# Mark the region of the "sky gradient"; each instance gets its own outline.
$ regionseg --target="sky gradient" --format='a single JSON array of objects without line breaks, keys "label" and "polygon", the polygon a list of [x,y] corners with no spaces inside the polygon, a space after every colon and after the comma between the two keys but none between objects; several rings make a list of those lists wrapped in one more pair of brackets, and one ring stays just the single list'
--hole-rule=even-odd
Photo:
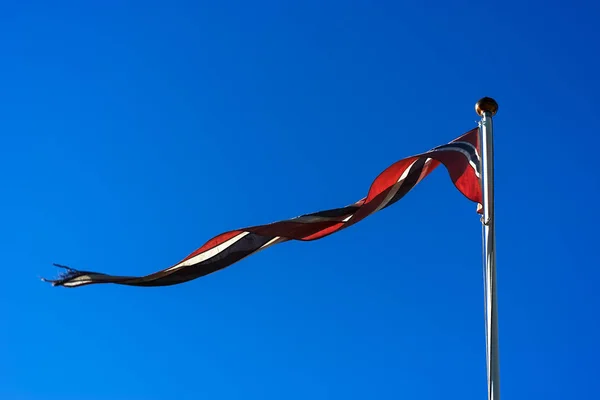
[{"label": "sky gradient", "polygon": [[365,196],[373,179],[392,162],[448,142],[476,126],[475,102],[482,96],[493,96],[501,106],[495,120],[497,244],[501,385],[503,399],[562,399],[593,398],[598,374],[598,262],[596,252],[600,184],[595,156],[582,151],[600,145],[597,126],[600,59],[598,52],[600,6],[591,2],[402,2],[240,2],[169,1],[41,2],[1,2],[0,147],[3,277],[0,283],[0,398],[9,400],[190,399],[485,399],[486,385],[480,221],[474,205],[457,192],[442,166],[396,204],[335,235],[310,243],[290,242],[275,246],[215,274],[178,286],[142,289],[103,284],[75,289],[54,288],[38,279],[56,277],[55,262],[86,270],[139,276],[170,266],[220,232],[349,204]]}]

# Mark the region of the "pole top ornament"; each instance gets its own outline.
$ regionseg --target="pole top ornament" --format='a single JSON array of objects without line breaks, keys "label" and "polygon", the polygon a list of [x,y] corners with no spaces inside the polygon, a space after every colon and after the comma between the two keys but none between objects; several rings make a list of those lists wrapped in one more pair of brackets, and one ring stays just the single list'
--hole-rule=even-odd
[{"label": "pole top ornament", "polygon": [[493,117],[497,113],[498,109],[498,103],[493,99],[489,97],[484,97],[477,102],[475,106],[475,110],[479,116],[483,116],[484,112],[489,112]]}]

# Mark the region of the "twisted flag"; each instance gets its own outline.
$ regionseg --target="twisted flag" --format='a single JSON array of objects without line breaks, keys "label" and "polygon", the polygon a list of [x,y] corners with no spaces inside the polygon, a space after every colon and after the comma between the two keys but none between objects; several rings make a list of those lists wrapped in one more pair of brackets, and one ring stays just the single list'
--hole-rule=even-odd
[{"label": "twisted flag", "polygon": [[332,234],[355,224],[368,216],[393,204],[402,198],[417,184],[441,164],[445,166],[455,187],[468,199],[478,204],[478,212],[481,213],[480,152],[477,127],[450,142],[434,148],[424,153],[409,157],[396,162],[383,171],[373,182],[366,197],[348,206],[313,213],[273,223],[229,231],[214,237],[176,264],[160,271],[142,277],[109,275],[103,273],[77,270],[56,264],[66,270],[58,279],[43,281],[52,282],[53,286],[74,287],[100,283],[109,283],[133,286],[168,286],[186,282],[220,270],[273,245],[291,240],[308,241],[319,239]]}]

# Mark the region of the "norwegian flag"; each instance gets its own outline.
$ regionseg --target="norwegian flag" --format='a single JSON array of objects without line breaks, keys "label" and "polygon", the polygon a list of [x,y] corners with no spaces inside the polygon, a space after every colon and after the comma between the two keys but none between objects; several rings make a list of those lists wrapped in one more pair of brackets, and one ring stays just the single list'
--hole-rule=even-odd
[{"label": "norwegian flag", "polygon": [[445,166],[455,187],[468,199],[478,204],[477,212],[481,213],[480,158],[478,135],[478,128],[474,128],[451,142],[434,148],[424,153],[403,159],[386,168],[373,182],[366,197],[348,206],[304,215],[287,220],[225,232],[211,239],[175,265],[157,272],[142,277],[108,275],[103,273],[76,270],[65,266],[53,264],[66,270],[57,280],[42,279],[56,286],[76,287],[100,283],[109,283],[134,286],[165,286],[183,283],[220,270],[273,245],[291,240],[310,241],[325,237],[355,224],[368,216],[393,204],[402,198],[417,184],[441,164]]}]

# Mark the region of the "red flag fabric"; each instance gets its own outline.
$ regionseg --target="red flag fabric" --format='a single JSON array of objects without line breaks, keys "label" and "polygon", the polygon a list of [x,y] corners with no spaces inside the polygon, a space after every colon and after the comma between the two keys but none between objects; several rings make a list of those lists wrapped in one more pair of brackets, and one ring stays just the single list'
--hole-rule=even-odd
[{"label": "red flag fabric", "polygon": [[476,203],[481,214],[480,157],[480,150],[477,127],[450,142],[434,148],[424,153],[400,160],[385,169],[373,182],[366,197],[348,206],[308,214],[282,221],[225,232],[214,237],[179,262],[167,268],[145,276],[119,276],[87,271],[82,271],[56,264],[67,271],[55,280],[44,280],[51,283],[55,286],[76,287],[100,283],[109,283],[133,286],[165,286],[179,284],[204,276],[227,267],[249,256],[276,244],[291,240],[308,241],[320,239],[353,225],[370,215],[392,205],[403,197],[422,180],[441,164],[445,166],[455,187],[468,199]]}]

